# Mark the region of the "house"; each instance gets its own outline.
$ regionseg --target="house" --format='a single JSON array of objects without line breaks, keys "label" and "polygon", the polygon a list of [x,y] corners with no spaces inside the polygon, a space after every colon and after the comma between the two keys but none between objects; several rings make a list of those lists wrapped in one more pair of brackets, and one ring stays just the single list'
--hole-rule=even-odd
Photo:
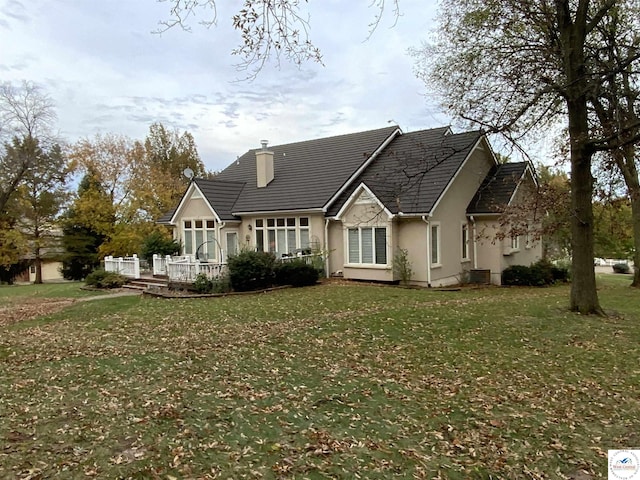
[{"label": "house", "polygon": [[47,228],[40,232],[40,237],[39,242],[41,246],[39,249],[38,258],[34,252],[35,248],[35,240],[31,238],[28,242],[28,246],[29,252],[21,256],[21,260],[25,267],[21,272],[18,272],[15,278],[15,282],[22,283],[34,283],[38,281],[38,263],[40,270],[40,276],[39,280],[43,282],[57,282],[64,281],[62,270],[63,265],[62,260],[64,250],[61,244],[62,230],[54,227],[55,228]]},{"label": "house", "polygon": [[262,148],[248,151],[213,179],[193,179],[177,207],[160,221],[173,228],[175,238],[181,242],[185,254],[212,262],[224,262],[226,258],[244,248],[273,252],[279,258],[310,250],[324,253],[326,274],[352,279],[394,282],[393,259],[399,249],[406,249],[413,273],[411,283],[428,286],[443,286],[458,283],[471,271],[489,271],[492,283],[499,283],[501,270],[512,264],[529,264],[541,257],[541,245],[519,237],[498,239],[500,213],[504,207],[526,197],[528,189],[535,187],[535,178],[527,162],[499,165],[485,136],[476,131],[455,134],[447,127],[404,133],[397,126],[276,146],[262,142]]}]

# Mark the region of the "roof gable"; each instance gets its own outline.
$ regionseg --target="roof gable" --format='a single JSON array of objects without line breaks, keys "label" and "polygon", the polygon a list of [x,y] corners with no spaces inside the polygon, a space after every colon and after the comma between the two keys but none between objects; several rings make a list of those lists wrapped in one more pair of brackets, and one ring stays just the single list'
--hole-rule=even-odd
[{"label": "roof gable", "polygon": [[501,213],[505,206],[510,204],[515,194],[517,189],[525,175],[529,172],[535,184],[535,179],[528,162],[516,162],[496,165],[490,170],[467,208],[467,214],[479,215],[480,214],[494,214]]},{"label": "roof gable", "polygon": [[234,214],[257,212],[303,210],[322,209],[327,203],[343,186],[372,156],[387,140],[399,131],[397,126],[276,146],[269,146],[269,150],[274,152],[274,178],[266,187],[258,188],[256,182],[256,164],[255,153],[257,149],[250,150],[215,177],[220,181],[243,182],[244,186],[232,209]]},{"label": "roof gable", "polygon": [[407,133],[396,137],[389,145],[354,182],[353,186],[344,192],[327,213],[331,216],[335,216],[359,184],[364,183],[392,214],[426,214],[431,212],[437,202],[481,138],[480,132],[470,132],[459,134],[450,134],[449,127]]},{"label": "roof gable", "polygon": [[242,189],[244,184],[240,182],[227,182],[214,179],[210,179],[195,178],[190,184],[178,205],[171,215],[169,221],[163,223],[175,223],[177,215],[182,211],[188,201],[194,198],[202,198],[210,209],[218,222],[237,220],[239,219],[231,214],[231,210]]},{"label": "roof gable", "polygon": [[392,214],[368,187],[365,183],[360,183],[350,196],[348,200],[344,203],[336,215],[336,218],[341,219],[344,215],[354,204],[359,203],[375,204],[390,218]]}]

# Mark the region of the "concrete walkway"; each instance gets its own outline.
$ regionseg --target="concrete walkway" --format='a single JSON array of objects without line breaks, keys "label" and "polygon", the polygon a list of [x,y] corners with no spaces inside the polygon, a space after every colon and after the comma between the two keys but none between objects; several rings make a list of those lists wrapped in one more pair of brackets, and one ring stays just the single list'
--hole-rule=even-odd
[{"label": "concrete walkway", "polygon": [[75,299],[78,302],[83,302],[96,300],[109,299],[121,297],[132,296],[138,296],[142,295],[142,290],[124,289],[116,292],[86,297],[82,297]]}]

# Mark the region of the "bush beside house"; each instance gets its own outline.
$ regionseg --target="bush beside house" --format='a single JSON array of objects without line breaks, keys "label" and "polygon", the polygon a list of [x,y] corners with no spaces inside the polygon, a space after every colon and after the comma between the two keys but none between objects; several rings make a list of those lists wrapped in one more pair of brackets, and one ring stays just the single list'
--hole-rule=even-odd
[{"label": "bush beside house", "polygon": [[126,282],[126,278],[118,273],[104,271],[106,270],[98,269],[87,275],[85,281],[86,285],[98,288],[110,289],[122,287]]},{"label": "bush beside house", "polygon": [[502,285],[509,286],[544,286],[559,282],[567,282],[569,279],[569,272],[567,268],[555,266],[546,260],[541,260],[529,266],[519,265],[514,265],[507,268],[502,272]]},{"label": "bush beside house", "polygon": [[290,285],[294,287],[299,287],[310,286],[316,284],[319,278],[319,272],[315,267],[300,260],[294,260],[289,262],[280,262],[275,265],[274,272],[275,281],[277,285]]},{"label": "bush beside house", "polygon": [[320,274],[317,268],[298,259],[285,262],[278,261],[273,254],[263,252],[245,251],[228,259],[228,275],[215,279],[210,279],[204,275],[199,275],[193,285],[193,289],[199,293],[226,293],[233,290],[239,292],[260,290],[271,287],[289,285],[295,287],[300,287],[314,285],[318,281]]}]

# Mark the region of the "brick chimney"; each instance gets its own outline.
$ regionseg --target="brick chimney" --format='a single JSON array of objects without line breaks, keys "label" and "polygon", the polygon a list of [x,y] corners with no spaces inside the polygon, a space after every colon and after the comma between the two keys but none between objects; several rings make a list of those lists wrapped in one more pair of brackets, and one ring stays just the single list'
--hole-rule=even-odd
[{"label": "brick chimney", "polygon": [[256,151],[257,188],[261,188],[266,187],[274,178],[274,152],[267,150],[267,140],[261,140],[262,149]]}]

